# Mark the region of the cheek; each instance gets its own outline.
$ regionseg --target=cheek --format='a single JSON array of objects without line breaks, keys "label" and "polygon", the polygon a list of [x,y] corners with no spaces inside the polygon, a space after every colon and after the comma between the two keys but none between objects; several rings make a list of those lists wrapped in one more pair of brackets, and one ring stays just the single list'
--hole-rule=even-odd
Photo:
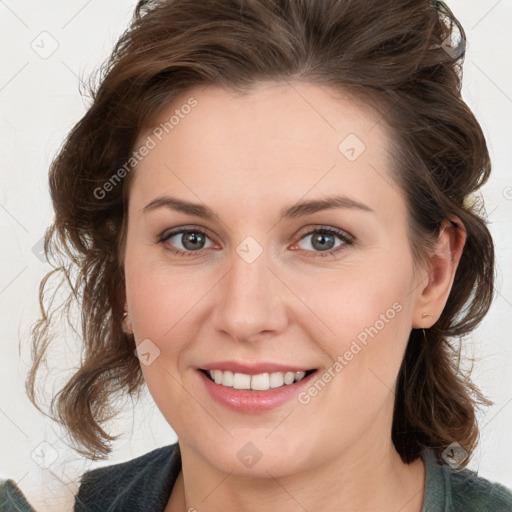
[{"label": "cheek", "polygon": [[142,337],[159,339],[172,328],[174,324],[184,317],[207,291],[205,281],[198,271],[171,266],[155,259],[150,253],[138,248],[131,249],[128,244],[125,261],[126,296],[136,340]]},{"label": "cheek", "polygon": [[[390,265],[366,265],[359,268],[343,268],[330,273],[319,274],[314,276],[289,276],[290,286],[303,303],[303,313],[300,321],[307,319],[308,324],[318,326],[317,340],[338,340],[339,348],[346,349],[347,343],[354,339],[359,339],[363,344],[381,334],[403,329],[401,324],[408,322],[408,311],[412,297],[412,273],[408,276],[403,267],[399,273],[390,261]],[[335,341],[330,343],[336,345]]]},{"label": "cheek", "polygon": [[330,357],[332,364],[319,378],[325,377],[325,387],[320,383],[310,388],[304,400],[311,400],[312,408],[326,400],[330,401],[331,407],[318,407],[320,424],[325,425],[326,437],[337,438],[341,428],[346,436],[340,443],[356,438],[375,421],[385,405],[391,409],[394,398],[394,386],[403,357],[410,331],[412,306],[411,299],[411,276],[396,276],[388,269],[387,273],[369,271],[351,278],[347,275],[342,279],[333,280],[316,294],[310,294],[311,305],[334,333],[330,331],[325,337],[318,337],[314,340]]},{"label": "cheek", "polygon": [[411,330],[413,303],[413,267],[409,259],[405,257],[400,261],[391,255],[386,261],[382,259],[364,267],[347,269],[328,278],[316,279],[314,287],[303,281],[302,288],[296,288],[307,300],[307,306],[314,314],[308,315],[310,325],[321,326],[321,335],[312,328],[309,334],[331,359],[331,374],[336,375],[332,380],[334,395],[347,406],[341,408],[345,412],[366,403],[370,412],[372,403],[377,407],[386,399],[395,382]]},{"label": "cheek", "polygon": [[181,270],[153,263],[143,255],[127,252],[125,263],[126,295],[135,338],[137,346],[143,347],[151,359],[150,363],[144,365],[141,357],[141,369],[147,386],[156,404],[170,422],[178,421],[175,416],[187,402],[179,381],[183,369],[190,365],[186,349],[195,337],[194,327],[197,320],[190,321],[197,309],[193,309],[205,292],[200,286],[193,285],[190,278]]}]

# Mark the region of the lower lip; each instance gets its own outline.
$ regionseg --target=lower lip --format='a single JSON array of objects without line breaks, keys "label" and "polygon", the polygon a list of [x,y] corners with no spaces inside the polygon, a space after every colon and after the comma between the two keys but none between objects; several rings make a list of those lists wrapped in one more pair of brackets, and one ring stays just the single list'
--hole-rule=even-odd
[{"label": "lower lip", "polygon": [[258,391],[240,390],[218,384],[208,378],[201,370],[197,370],[207,390],[215,401],[235,411],[250,414],[255,414],[265,412],[276,408],[295,397],[306,386],[317,371],[312,373],[301,380],[292,384],[270,389],[266,391]]}]

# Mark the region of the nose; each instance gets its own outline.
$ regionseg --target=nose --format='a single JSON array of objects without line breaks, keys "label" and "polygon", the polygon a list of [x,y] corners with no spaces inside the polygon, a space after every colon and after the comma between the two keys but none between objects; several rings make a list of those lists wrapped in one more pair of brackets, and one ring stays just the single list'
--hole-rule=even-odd
[{"label": "nose", "polygon": [[263,337],[271,337],[280,333],[286,328],[288,320],[286,304],[287,289],[269,266],[269,261],[264,252],[253,261],[245,258],[233,250],[230,269],[217,290],[216,304],[213,316],[214,325],[217,330],[237,341],[254,341]]}]

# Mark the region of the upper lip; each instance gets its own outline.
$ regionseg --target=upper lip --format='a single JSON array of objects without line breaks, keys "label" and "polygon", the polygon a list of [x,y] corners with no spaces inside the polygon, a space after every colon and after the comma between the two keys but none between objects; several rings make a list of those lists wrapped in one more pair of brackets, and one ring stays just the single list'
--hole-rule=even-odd
[{"label": "upper lip", "polygon": [[253,364],[244,363],[233,361],[218,361],[220,362],[209,363],[201,366],[200,369],[209,370],[215,370],[230,371],[234,373],[241,373],[250,375],[254,375],[266,373],[281,372],[285,373],[288,372],[294,372],[307,371],[315,369],[311,367],[302,367],[277,363],[267,362],[251,363]]}]

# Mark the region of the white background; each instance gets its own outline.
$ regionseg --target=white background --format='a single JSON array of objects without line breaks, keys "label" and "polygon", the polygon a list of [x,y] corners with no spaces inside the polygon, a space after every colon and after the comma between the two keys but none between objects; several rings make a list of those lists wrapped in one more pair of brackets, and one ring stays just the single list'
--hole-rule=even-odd
[{"label": "white background", "polygon": [[[0,369],[2,392],[0,396],[0,476],[13,478],[38,510],[71,510],[76,482],[91,463],[76,454],[62,440],[63,432],[35,409],[24,395],[24,381],[30,362],[28,335],[30,326],[38,317],[38,287],[40,279],[50,267],[33,253],[52,219],[47,180],[48,166],[67,133],[85,112],[87,101],[79,94],[79,78],[87,79],[107,57],[119,35],[127,26],[136,2],[85,0],[56,1],[0,0],[1,65],[0,70],[0,312]],[[495,404],[480,415],[481,443],[469,467],[488,479],[501,482],[512,488],[512,370],[512,342],[510,331],[512,316],[512,60],[509,52],[512,45],[512,2],[508,0],[453,0],[447,2],[461,21],[467,33],[468,47],[465,69],[464,96],[481,123],[488,140],[494,167],[492,178],[483,190],[492,231],[496,242],[498,261],[497,298],[485,322],[468,342],[468,354],[479,357],[473,374],[475,382]],[[122,433],[107,464],[130,459],[177,439],[147,394],[132,413],[131,404],[112,426],[111,433]],[[51,392],[53,379],[64,379],[67,361],[66,350],[74,352],[69,348],[55,351],[47,392]],[[50,56],[41,53],[52,49],[58,45]]]}]

